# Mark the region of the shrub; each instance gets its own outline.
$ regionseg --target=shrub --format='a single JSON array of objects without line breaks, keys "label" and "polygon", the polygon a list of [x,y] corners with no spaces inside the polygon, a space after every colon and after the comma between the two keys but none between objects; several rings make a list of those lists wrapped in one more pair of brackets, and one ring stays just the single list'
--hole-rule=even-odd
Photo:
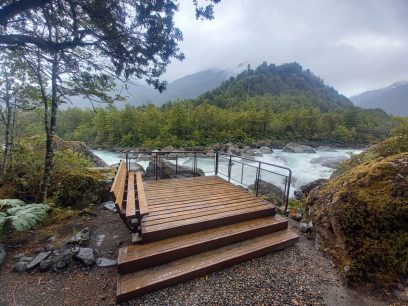
[{"label": "shrub", "polygon": [[49,208],[49,206],[45,204],[27,204],[20,200],[16,199],[4,199],[0,201],[0,233],[4,231],[4,227],[9,224],[12,228],[18,231],[25,231],[30,229],[38,223],[42,221],[47,215],[47,211]]},{"label": "shrub", "polygon": [[[90,202],[94,202],[98,199],[97,195],[99,190],[98,183],[99,176],[95,173],[92,173],[87,169],[92,166],[91,160],[80,153],[72,151],[69,147],[55,151],[54,165],[48,197],[51,201],[64,206],[70,206],[74,207],[84,205]],[[28,202],[34,202],[39,192],[44,166],[44,158],[45,150],[43,137],[33,137],[21,141],[16,145],[8,176],[4,178],[3,184],[7,184],[8,189],[12,191],[13,196]]]}]

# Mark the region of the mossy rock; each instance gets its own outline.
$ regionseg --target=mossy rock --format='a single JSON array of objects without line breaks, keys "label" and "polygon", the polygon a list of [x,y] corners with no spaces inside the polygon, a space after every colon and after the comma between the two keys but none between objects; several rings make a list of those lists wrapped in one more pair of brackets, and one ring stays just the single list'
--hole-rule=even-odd
[{"label": "mossy rock", "polygon": [[318,232],[322,236],[324,244],[348,279],[353,282],[364,281],[393,281],[400,275],[406,275],[408,271],[408,153],[401,153],[390,157],[380,157],[362,163],[316,189],[309,195],[305,202],[309,217],[317,227]]},{"label": "mossy rock", "polygon": [[389,138],[371,147],[365,151],[360,154],[352,156],[351,158],[337,165],[336,168],[331,177],[334,178],[359,165],[368,162],[381,158],[385,158],[391,156],[401,153],[408,152],[408,135],[397,135]]}]

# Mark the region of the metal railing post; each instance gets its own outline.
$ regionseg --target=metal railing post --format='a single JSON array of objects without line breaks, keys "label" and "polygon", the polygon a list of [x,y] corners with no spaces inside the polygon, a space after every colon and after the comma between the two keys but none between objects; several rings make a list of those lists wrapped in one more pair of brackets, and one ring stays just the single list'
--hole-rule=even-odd
[{"label": "metal railing post", "polygon": [[195,159],[197,159],[196,152],[194,152],[193,163],[193,176],[196,177],[196,164],[197,160]]},{"label": "metal railing post", "polygon": [[158,180],[158,154],[156,151],[155,156],[155,172],[156,180]]},{"label": "metal railing post", "polygon": [[176,154],[176,178],[178,174],[178,154]]},{"label": "metal railing post", "polygon": [[218,167],[219,157],[218,152],[216,152],[215,159],[215,175],[218,175]]},{"label": "metal railing post", "polygon": [[230,157],[228,167],[228,180],[230,183],[231,178],[231,174],[232,162],[232,155],[230,155]]},{"label": "metal railing post", "polygon": [[292,171],[289,169],[288,168],[289,172],[288,184],[285,202],[285,211],[287,210],[288,206],[289,195],[290,191],[290,187],[291,181]]},{"label": "metal railing post", "polygon": [[257,168],[256,183],[256,195],[258,198],[259,192],[260,179],[261,171],[260,173],[261,169],[261,162],[259,162],[258,169]]}]

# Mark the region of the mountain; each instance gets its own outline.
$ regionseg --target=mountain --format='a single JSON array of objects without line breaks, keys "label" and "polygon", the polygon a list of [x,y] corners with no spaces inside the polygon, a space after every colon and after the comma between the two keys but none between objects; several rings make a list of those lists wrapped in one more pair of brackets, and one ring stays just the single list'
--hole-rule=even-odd
[{"label": "mountain", "polygon": [[[167,89],[161,93],[151,87],[136,84],[131,82],[128,84],[126,89],[120,86],[114,94],[119,94],[124,97],[131,105],[138,106],[147,103],[152,103],[156,105],[160,105],[172,100],[183,99],[193,99],[208,91],[213,89],[220,85],[229,75],[225,70],[208,69],[189,75],[187,75],[172,82],[167,85]],[[70,107],[87,108],[91,107],[90,103],[87,99],[80,97],[74,97],[70,99],[72,103],[64,104],[61,109],[65,109]],[[117,106],[120,108],[124,103],[118,102]],[[94,103],[98,106],[106,106],[103,104]]]},{"label": "mountain", "polygon": [[130,85],[128,91],[122,94],[128,97],[130,104],[135,105],[140,105],[147,102],[152,102],[153,104],[160,105],[171,100],[184,99],[190,99],[195,98],[204,93],[217,87],[226,79],[228,75],[226,71],[213,69],[209,69],[194,74],[188,75],[169,83],[166,89],[162,94],[150,87],[144,86]]},{"label": "mountain", "polygon": [[359,95],[351,97],[350,100],[357,106],[364,108],[378,108],[383,110],[390,114],[395,115],[404,116],[408,116],[408,82],[398,82],[400,83],[395,83],[388,87],[378,89],[365,92]]},{"label": "mountain", "polygon": [[234,107],[245,102],[248,97],[262,96],[281,97],[286,97],[287,107],[294,106],[317,107],[324,111],[336,109],[340,109],[354,107],[349,99],[338,93],[335,89],[324,84],[323,80],[315,75],[308,69],[304,70],[298,63],[291,63],[280,65],[268,64],[265,62],[255,69],[248,69],[240,73],[235,77],[231,77],[225,81],[217,88],[202,95],[199,99],[202,103],[204,101],[222,107]]}]

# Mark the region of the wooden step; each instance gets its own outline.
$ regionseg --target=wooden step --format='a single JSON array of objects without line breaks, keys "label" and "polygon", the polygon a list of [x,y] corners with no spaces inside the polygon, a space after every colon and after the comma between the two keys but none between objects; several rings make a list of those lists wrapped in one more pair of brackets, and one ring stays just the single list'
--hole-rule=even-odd
[{"label": "wooden step", "polygon": [[119,275],[117,286],[117,298],[118,302],[139,296],[155,290],[179,283],[196,277],[204,275],[247,260],[264,255],[273,251],[279,250],[294,244],[298,241],[298,236],[288,229],[257,237],[209,251],[173,261],[166,264],[127,274]]},{"label": "wooden step", "polygon": [[226,226],[215,228],[154,242],[126,247],[120,249],[118,257],[118,267],[120,274],[132,272],[149,267],[161,264],[188,256],[252,238],[281,230],[286,229],[288,224],[287,220],[278,216],[260,218]]},{"label": "wooden step", "polygon": [[257,200],[257,205],[248,207],[246,207],[244,202],[240,208],[232,207],[228,208],[224,211],[206,212],[204,215],[200,213],[199,215],[183,215],[181,219],[158,224],[155,223],[150,226],[149,221],[144,221],[142,218],[142,242],[149,242],[166,239],[172,237],[183,235],[195,232],[245,221],[263,217],[271,216],[275,215],[275,207],[268,203]]}]

